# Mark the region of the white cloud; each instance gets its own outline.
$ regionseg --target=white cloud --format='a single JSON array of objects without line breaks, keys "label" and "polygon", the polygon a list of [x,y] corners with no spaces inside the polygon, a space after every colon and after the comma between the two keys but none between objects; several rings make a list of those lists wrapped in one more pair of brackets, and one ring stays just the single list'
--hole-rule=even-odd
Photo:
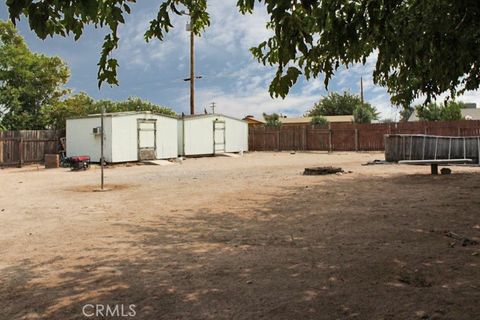
[{"label": "white cloud", "polygon": [[[263,112],[270,113],[276,112],[284,114],[288,116],[300,116],[306,112],[318,100],[318,96],[314,95],[292,94],[285,99],[272,99],[269,94],[266,88],[257,88],[256,90],[243,93],[238,91],[236,92],[226,92],[221,88],[208,88],[197,93],[196,98],[196,113],[203,113],[204,107],[210,112],[211,110],[209,106],[212,102],[216,102],[216,112],[243,118],[247,115],[253,115],[257,117],[261,117]],[[184,96],[177,100],[178,105],[188,106],[188,97]],[[186,112],[187,107],[183,108]]]}]

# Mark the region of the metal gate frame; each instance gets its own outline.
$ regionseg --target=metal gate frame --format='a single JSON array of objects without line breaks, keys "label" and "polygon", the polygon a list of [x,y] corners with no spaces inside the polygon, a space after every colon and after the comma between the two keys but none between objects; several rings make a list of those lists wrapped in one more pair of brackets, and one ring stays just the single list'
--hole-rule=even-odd
[{"label": "metal gate frame", "polygon": [[153,148],[142,148],[140,144],[140,132],[143,131],[153,131],[150,129],[141,129],[141,124],[144,123],[153,123],[154,125],[154,130],[153,128],[154,136],[154,146],[153,150],[155,159],[156,159],[157,153],[157,119],[137,119],[137,145],[138,161],[146,160],[147,159],[142,159],[141,155],[142,151],[151,149]]},{"label": "metal gate frame", "polygon": [[[215,119],[213,122],[213,155],[217,154],[217,152],[221,153],[225,153],[226,151],[226,122],[222,120]],[[217,129],[219,131],[223,131],[223,143],[217,143],[216,138],[216,133]],[[217,146],[222,146],[223,144],[223,149],[217,149]],[[224,125],[218,128],[217,124]]]}]

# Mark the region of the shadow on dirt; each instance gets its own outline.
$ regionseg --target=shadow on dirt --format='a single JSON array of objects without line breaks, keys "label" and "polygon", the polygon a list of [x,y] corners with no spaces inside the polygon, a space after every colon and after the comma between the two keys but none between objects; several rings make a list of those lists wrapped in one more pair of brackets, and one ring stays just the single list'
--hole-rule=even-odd
[{"label": "shadow on dirt", "polygon": [[[473,226],[479,223],[480,202],[477,198],[480,176],[471,173],[444,177],[408,175],[385,178],[360,176],[353,179],[339,178],[320,185],[312,176],[306,179],[306,186],[284,189],[268,202],[248,201],[234,203],[225,200],[224,213],[201,207],[192,214],[146,222],[142,225],[116,224],[135,237],[136,241],[117,239],[117,244],[129,247],[134,253],[124,256],[115,253],[115,248],[94,248],[83,253],[90,261],[64,265],[69,253],[59,253],[56,258],[39,265],[26,260],[20,265],[1,270],[0,303],[4,319],[88,319],[81,313],[84,304],[136,305],[136,319],[429,319],[474,319],[480,312],[480,260],[477,247],[460,247],[442,235],[441,230],[450,230],[472,236],[480,236]],[[384,192],[393,185],[395,193]]]}]

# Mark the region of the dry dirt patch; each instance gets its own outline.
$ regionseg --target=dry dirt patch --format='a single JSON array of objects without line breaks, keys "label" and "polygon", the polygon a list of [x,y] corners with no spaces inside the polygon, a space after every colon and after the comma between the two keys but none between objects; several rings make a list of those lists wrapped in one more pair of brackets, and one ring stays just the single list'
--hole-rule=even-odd
[{"label": "dry dirt patch", "polygon": [[[476,319],[479,313],[480,267],[479,246],[450,245],[454,240],[438,230],[449,231],[472,238],[479,237],[480,201],[476,195],[480,184],[479,171],[475,168],[454,168],[451,176],[429,176],[429,167],[375,166],[361,167],[361,163],[381,158],[380,154],[252,153],[240,158],[190,159],[179,165],[165,167],[141,166],[118,168],[107,173],[107,185],[130,187],[107,193],[83,193],[79,191],[98,185],[98,169],[74,174],[61,170],[11,173],[13,169],[0,171],[0,254],[0,307],[6,319],[84,319],[80,308],[87,303],[118,304],[136,304],[138,319]],[[302,176],[303,168],[332,165],[354,173],[341,176]],[[77,192],[71,189],[73,183],[83,186]]]}]

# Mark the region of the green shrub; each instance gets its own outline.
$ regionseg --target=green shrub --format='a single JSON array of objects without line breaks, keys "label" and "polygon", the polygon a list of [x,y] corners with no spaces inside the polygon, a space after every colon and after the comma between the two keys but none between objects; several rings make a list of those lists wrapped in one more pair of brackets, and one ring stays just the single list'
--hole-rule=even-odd
[{"label": "green shrub", "polygon": [[325,117],[320,115],[317,115],[312,117],[311,122],[312,125],[321,125],[323,126],[328,125],[329,122],[328,121]]}]

